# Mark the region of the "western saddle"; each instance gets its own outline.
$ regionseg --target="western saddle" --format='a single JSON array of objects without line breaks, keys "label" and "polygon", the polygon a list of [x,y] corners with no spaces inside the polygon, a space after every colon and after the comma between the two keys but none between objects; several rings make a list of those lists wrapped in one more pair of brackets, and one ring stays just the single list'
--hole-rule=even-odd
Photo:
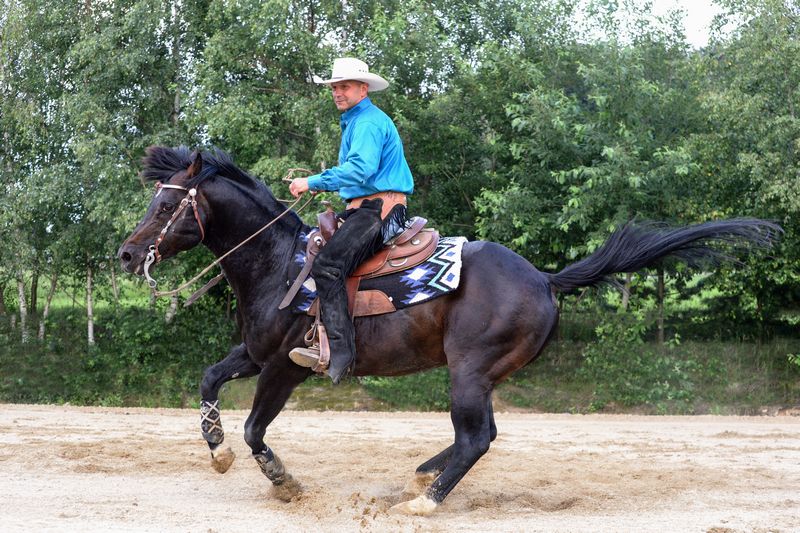
[{"label": "western saddle", "polygon": [[[349,308],[351,317],[359,317],[389,313],[396,310],[390,298],[383,291],[373,290],[359,290],[361,280],[383,276],[408,269],[422,263],[432,255],[439,242],[439,231],[425,227],[427,220],[421,217],[412,218],[404,231],[389,241],[383,249],[359,266],[346,281]],[[318,215],[319,228],[309,234],[305,264],[279,306],[282,310],[290,304],[310,273],[313,262],[320,249],[331,239],[339,224],[336,214],[328,204],[326,211]],[[310,307],[307,313],[312,316],[318,316],[318,298]]]},{"label": "western saddle", "polygon": [[[359,266],[346,281],[346,287],[351,318],[376,315],[394,312],[396,308],[390,297],[380,290],[359,290],[361,280],[384,276],[408,269],[424,262],[433,254],[439,242],[439,233],[434,229],[425,227],[427,220],[421,217],[414,217],[409,222],[405,230],[387,243],[383,249]],[[319,251],[332,237],[339,225],[339,220],[328,202],[324,202],[326,211],[318,215],[319,228],[309,233],[305,265],[279,305],[279,310],[289,306],[309,275],[314,260]],[[321,373],[327,366],[329,352],[324,327],[321,323],[319,313],[319,299],[316,298],[306,313],[316,318],[314,324],[306,335],[305,342],[310,349],[320,351],[319,363],[313,369]]]}]

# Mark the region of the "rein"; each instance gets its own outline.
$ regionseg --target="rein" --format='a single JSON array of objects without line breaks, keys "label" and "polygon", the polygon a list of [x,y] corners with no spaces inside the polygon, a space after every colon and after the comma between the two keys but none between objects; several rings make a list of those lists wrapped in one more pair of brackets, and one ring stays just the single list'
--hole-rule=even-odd
[{"label": "rein", "polygon": [[[155,297],[168,296],[174,296],[195,283],[204,275],[220,262],[268,228],[291,211],[303,198],[303,194],[280,214],[206,267],[199,273],[191,279],[177,288],[169,291],[156,291],[157,281],[150,276],[148,267],[161,261],[161,256],[157,248],[163,240],[172,224],[189,204],[193,206],[194,215],[201,232],[201,243],[205,237],[204,229],[198,213],[196,198],[197,192],[195,188],[189,189],[180,185],[164,184],[159,182],[156,197],[163,188],[169,188],[187,191],[187,195],[182,200],[178,208],[161,231],[154,244],[150,246],[144,264],[144,276],[152,290]],[[222,278],[225,274],[220,274],[213,279],[188,299],[185,306],[189,305],[202,295]],[[296,212],[300,212],[308,206],[314,198],[313,193],[309,198]],[[298,169],[289,169],[293,171]]]}]

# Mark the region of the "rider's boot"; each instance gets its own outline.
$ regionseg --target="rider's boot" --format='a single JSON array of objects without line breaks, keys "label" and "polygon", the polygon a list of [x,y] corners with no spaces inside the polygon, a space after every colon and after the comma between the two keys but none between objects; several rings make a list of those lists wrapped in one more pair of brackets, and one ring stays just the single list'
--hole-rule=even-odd
[{"label": "rider's boot", "polygon": [[288,355],[292,361],[301,366],[311,368],[318,372],[324,372],[331,377],[334,384],[338,384],[353,368],[355,360],[355,350],[354,329],[352,321],[348,313],[324,312],[324,319],[327,327],[319,327],[320,336],[319,341],[323,346],[322,355],[319,344],[308,347],[293,348]]},{"label": "rider's boot", "polygon": [[334,384],[338,384],[342,378],[348,375],[352,371],[355,361],[355,352],[354,329],[352,321],[347,313],[341,321],[334,321],[327,317],[326,327],[328,339],[330,346],[330,360],[328,364],[327,372]]},{"label": "rider's boot", "polygon": [[[311,345],[307,347],[300,347],[292,349],[289,353],[290,359],[295,363],[301,366],[310,368],[316,372],[322,373],[326,371],[330,360],[330,348],[325,327],[318,320],[306,337],[306,342]],[[309,333],[311,337],[309,340]]]},{"label": "rider's boot", "polygon": [[313,368],[319,364],[320,356],[320,350],[318,345],[307,347],[300,347],[294,348],[289,352],[289,356],[292,361],[302,367]]}]

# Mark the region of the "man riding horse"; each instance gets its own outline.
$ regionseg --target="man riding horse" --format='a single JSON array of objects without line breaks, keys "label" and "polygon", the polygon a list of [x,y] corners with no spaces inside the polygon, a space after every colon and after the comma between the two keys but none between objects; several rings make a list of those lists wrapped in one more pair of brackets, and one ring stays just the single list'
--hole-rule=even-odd
[{"label": "man riding horse", "polygon": [[[339,217],[345,221],[318,254],[311,269],[319,299],[321,320],[325,328],[330,348],[330,360],[327,372],[335,384],[353,368],[355,360],[355,332],[349,310],[345,281],[362,262],[380,250],[384,244],[402,231],[407,221],[406,196],[413,192],[413,180],[397,129],[391,118],[371,102],[367,93],[386,89],[389,84],[385,79],[369,71],[367,64],[355,58],[339,58],[334,61],[331,78],[323,80],[315,77],[314,82],[330,86],[335,106],[342,114],[340,120],[342,135],[339,153],[339,165],[307,178],[294,178],[290,185],[290,193],[296,197],[308,191],[337,191],[346,203],[346,211]],[[320,357],[317,346],[309,348],[297,347],[289,355],[295,363],[307,367],[317,367]]]}]

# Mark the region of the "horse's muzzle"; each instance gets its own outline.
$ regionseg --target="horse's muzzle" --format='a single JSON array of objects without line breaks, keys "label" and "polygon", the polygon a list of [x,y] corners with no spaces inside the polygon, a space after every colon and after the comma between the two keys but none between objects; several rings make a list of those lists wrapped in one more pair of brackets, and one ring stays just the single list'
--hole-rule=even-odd
[{"label": "horse's muzzle", "polygon": [[125,272],[137,275],[143,275],[143,269],[144,255],[137,254],[135,248],[128,243],[124,243],[120,248],[117,255],[120,261],[121,267]]}]

